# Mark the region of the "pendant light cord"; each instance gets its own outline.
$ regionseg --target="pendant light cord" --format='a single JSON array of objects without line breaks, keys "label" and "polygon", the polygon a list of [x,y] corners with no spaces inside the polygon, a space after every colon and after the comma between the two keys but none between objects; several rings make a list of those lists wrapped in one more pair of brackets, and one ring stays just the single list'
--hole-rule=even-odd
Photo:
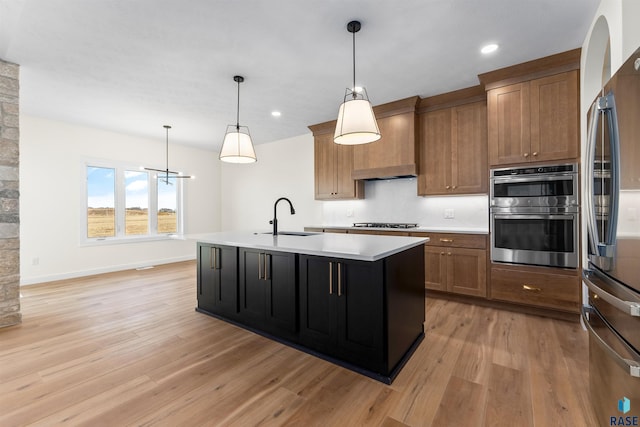
[{"label": "pendant light cord", "polygon": [[353,37],[353,56],[352,54],[353,60],[353,79],[352,94],[354,100],[357,96],[356,91],[356,64],[355,55],[356,51],[355,44],[355,31],[352,33]]},{"label": "pendant light cord", "polygon": [[239,111],[240,93],[240,82],[238,79],[237,84],[237,121],[236,130],[239,131]]}]

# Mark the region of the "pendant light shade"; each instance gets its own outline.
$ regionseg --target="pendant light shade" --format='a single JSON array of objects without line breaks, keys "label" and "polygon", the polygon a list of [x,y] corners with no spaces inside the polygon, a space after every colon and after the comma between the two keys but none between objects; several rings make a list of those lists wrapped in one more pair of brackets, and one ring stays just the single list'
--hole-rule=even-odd
[{"label": "pendant light shade", "polygon": [[360,30],[361,26],[360,21],[352,21],[347,24],[347,30],[353,34],[353,85],[351,89],[347,88],[345,94],[343,102],[339,109],[334,138],[334,143],[345,145],[352,145],[363,144],[373,142],[381,138],[381,137],[374,113],[365,88],[357,89],[355,75],[355,33]]},{"label": "pendant light shade", "polygon": [[229,125],[227,128],[220,153],[219,160],[230,163],[249,163],[256,162],[257,159],[251,138],[248,127],[239,125],[239,113],[240,83],[244,81],[243,76],[234,76],[234,80],[238,85],[237,121],[235,125]]}]

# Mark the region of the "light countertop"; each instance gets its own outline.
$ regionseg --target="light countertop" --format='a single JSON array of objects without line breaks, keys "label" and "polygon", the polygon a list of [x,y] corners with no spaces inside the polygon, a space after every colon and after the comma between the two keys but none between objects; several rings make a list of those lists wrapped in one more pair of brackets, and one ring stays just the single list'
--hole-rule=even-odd
[{"label": "light countertop", "polygon": [[312,225],[307,228],[320,229],[351,230],[389,231],[403,233],[432,233],[436,232],[441,233],[479,234],[488,234],[489,230],[482,228],[471,228],[449,227],[426,227],[422,226],[411,228],[390,228],[368,227],[354,227],[351,225],[338,226],[340,225]]},{"label": "light countertop", "polygon": [[326,233],[317,233],[307,236],[294,236],[282,235],[274,236],[270,234],[246,232],[219,232],[215,233],[188,235],[184,238],[204,243],[294,253],[368,261],[376,261],[406,250],[424,244],[429,238],[398,236],[384,236]]}]

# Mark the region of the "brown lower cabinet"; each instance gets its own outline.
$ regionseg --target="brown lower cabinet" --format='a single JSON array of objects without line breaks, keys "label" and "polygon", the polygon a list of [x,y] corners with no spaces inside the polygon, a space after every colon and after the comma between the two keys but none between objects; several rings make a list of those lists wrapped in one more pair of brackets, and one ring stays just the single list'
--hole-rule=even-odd
[{"label": "brown lower cabinet", "polygon": [[580,281],[576,271],[546,268],[542,267],[516,267],[493,264],[491,270],[491,278],[490,295],[491,299],[544,308],[555,309],[578,314],[580,309]]},{"label": "brown lower cabinet", "polygon": [[581,283],[578,270],[506,264],[492,263],[489,258],[488,235],[482,234],[391,231],[381,230],[358,230],[334,227],[325,229],[321,228],[305,228],[306,231],[351,233],[357,234],[398,235],[418,237],[427,237],[431,240],[425,244],[424,252],[425,260],[425,288],[429,294],[458,300],[470,303],[574,321],[578,321],[581,302]]},{"label": "brown lower cabinet", "polygon": [[446,233],[410,233],[413,237],[427,237],[431,240],[425,244],[425,288],[433,290],[478,297],[487,297],[487,264],[486,235]]},{"label": "brown lower cabinet", "polygon": [[486,284],[486,250],[458,248],[438,248],[425,245],[425,288],[430,289],[474,296],[486,297],[487,293]]}]

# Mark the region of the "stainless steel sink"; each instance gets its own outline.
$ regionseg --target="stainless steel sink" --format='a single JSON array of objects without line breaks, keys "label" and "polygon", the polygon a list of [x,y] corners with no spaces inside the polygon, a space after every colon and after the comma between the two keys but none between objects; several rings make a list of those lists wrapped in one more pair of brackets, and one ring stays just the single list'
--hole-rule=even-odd
[{"label": "stainless steel sink", "polygon": [[[309,236],[314,235],[320,233],[310,232],[305,232],[285,231],[278,231],[278,235],[297,236]],[[265,233],[260,233],[263,234],[274,234],[271,232],[263,232]]]}]

